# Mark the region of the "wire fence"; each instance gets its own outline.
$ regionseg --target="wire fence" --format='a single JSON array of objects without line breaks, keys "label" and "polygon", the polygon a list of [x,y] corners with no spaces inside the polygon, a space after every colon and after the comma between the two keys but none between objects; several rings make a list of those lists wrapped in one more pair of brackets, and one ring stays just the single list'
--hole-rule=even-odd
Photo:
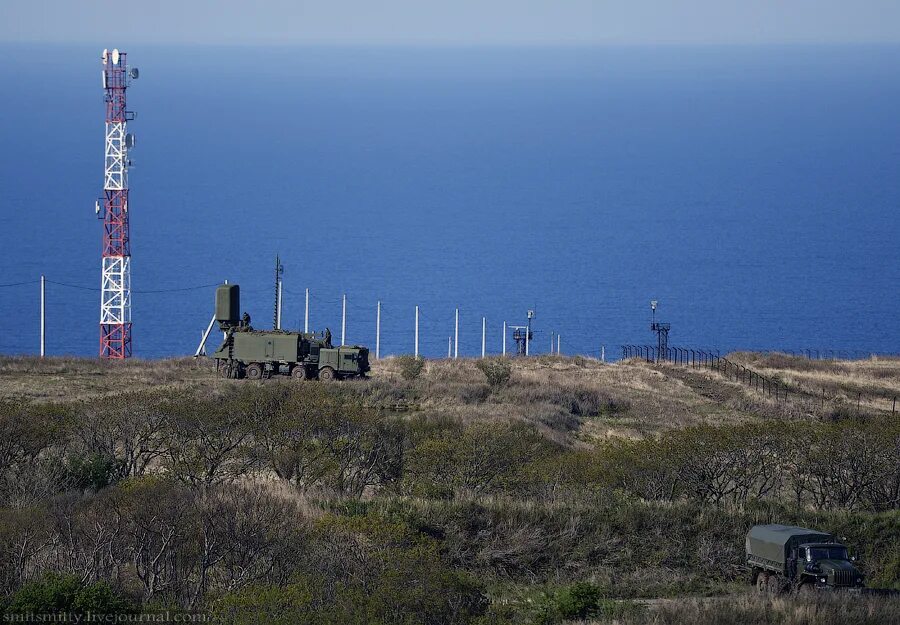
[{"label": "wire fence", "polygon": [[811,412],[836,415],[861,415],[864,405],[867,410],[888,411],[894,416],[897,411],[897,395],[885,393],[871,393],[858,390],[840,394],[823,386],[819,388],[803,384],[795,380],[790,382],[762,374],[742,364],[721,356],[719,350],[672,347],[662,349],[651,345],[622,345],[622,359],[637,358],[654,363],[668,363],[689,368],[710,370],[743,384],[760,394],[779,402],[797,404]]}]

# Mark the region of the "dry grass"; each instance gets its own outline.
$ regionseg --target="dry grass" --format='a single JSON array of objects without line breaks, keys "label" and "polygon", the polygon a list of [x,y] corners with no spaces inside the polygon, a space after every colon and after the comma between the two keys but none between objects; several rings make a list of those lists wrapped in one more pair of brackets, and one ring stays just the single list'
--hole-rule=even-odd
[{"label": "dry grass", "polygon": [[51,357],[44,359],[27,356],[2,356],[0,360],[0,399],[19,399],[45,401],[81,400],[105,396],[123,392],[163,387],[178,388],[187,386],[210,385],[216,382],[210,361],[189,358],[153,360],[132,359],[125,361],[107,361],[96,359],[65,357]]},{"label": "dry grass", "polygon": [[[357,396],[364,404],[380,409],[409,408],[408,415],[465,421],[520,420],[533,423],[550,438],[570,445],[613,437],[640,438],[669,429],[701,424],[735,423],[787,417],[784,407],[715,372],[654,365],[635,360],[608,365],[592,359],[543,356],[526,359],[514,359],[511,381],[501,388],[491,388],[473,359],[431,360],[418,380],[403,380],[397,360],[391,357],[374,363],[370,380],[341,383],[342,392]],[[133,360],[118,362],[62,357],[41,360],[33,357],[0,357],[0,399],[23,399],[29,401],[78,401],[135,390],[192,388],[215,392],[226,386],[251,382],[216,379],[211,361],[204,359]],[[776,376],[788,384],[819,385],[847,395],[856,387],[883,394],[900,391],[900,360],[825,362],[776,355],[738,354],[733,357],[767,375]]]},{"label": "dry grass", "polygon": [[625,610],[620,614],[588,622],[593,623],[615,623],[621,625],[673,625],[678,624],[703,625],[717,625],[725,623],[740,623],[744,625],[859,625],[893,624],[900,623],[900,597],[859,596],[830,593],[810,599],[791,597],[767,598],[750,592],[731,596],[699,599],[682,599],[660,600],[644,605],[644,609]]},{"label": "dry grass", "polygon": [[813,396],[820,397],[824,390],[825,400],[825,410],[835,410],[844,405],[855,407],[861,393],[860,405],[863,410],[874,411],[891,411],[893,397],[900,397],[900,358],[873,357],[868,359],[851,361],[835,360],[810,360],[805,358],[781,354],[763,354],[739,352],[727,355],[730,360],[745,365],[765,376],[782,381]]}]

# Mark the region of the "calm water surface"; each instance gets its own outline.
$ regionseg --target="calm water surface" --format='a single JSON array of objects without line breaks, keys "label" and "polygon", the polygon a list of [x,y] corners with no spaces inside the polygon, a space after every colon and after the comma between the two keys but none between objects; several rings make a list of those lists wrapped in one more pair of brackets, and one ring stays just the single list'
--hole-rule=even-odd
[{"label": "calm water surface", "polygon": [[[421,346],[425,355],[445,355],[456,305],[461,308],[461,353],[480,353],[481,316],[488,317],[488,351],[499,351],[501,323],[522,323],[527,308],[537,309],[535,348],[548,351],[551,331],[561,332],[563,352],[588,353],[626,343],[649,342],[649,299],[660,299],[662,319],[672,322],[671,344],[720,348],[814,348],[900,351],[900,47],[763,48],[407,49],[277,48],[128,48],[141,77],[128,92],[137,142],[131,174],[135,354],[152,357],[192,352],[212,313],[213,290],[149,293],[228,280],[239,283],[256,326],[272,325],[272,261],[279,252],[285,265],[285,325],[296,326],[303,316],[303,289],[312,289],[311,324],[340,334],[340,295],[348,294],[348,342],[374,343],[375,302],[383,300],[383,353],[412,352],[414,305],[422,309]],[[99,276],[101,227],[92,210],[102,184],[103,118],[99,47],[1,47],[0,65],[0,284],[48,278],[88,289],[48,285],[48,351],[55,354],[96,354]],[[36,352],[38,346],[38,286],[0,287],[0,353]]]}]

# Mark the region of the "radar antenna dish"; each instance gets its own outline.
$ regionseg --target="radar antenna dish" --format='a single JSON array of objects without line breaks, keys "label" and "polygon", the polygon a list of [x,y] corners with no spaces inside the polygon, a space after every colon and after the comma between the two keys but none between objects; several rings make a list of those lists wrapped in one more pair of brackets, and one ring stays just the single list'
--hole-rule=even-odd
[{"label": "radar antenna dish", "polygon": [[134,68],[130,68],[130,77],[135,80],[139,78],[139,71],[137,67],[132,67]]}]

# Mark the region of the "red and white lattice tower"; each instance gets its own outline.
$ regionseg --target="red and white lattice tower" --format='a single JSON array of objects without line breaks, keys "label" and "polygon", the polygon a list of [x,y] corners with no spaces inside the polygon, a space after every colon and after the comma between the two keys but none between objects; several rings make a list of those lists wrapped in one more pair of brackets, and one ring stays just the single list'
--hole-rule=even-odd
[{"label": "red and white lattice tower", "polygon": [[130,234],[129,230],[128,151],[133,144],[133,137],[126,132],[126,123],[134,117],[126,108],[126,91],[131,79],[137,77],[137,70],[126,66],[126,54],[116,50],[102,52],[103,82],[106,103],[104,192],[101,207],[98,202],[97,212],[104,222],[103,240],[100,321],[100,345],[99,354],[101,358],[120,359],[130,357],[132,353],[131,291],[130,278]]}]

